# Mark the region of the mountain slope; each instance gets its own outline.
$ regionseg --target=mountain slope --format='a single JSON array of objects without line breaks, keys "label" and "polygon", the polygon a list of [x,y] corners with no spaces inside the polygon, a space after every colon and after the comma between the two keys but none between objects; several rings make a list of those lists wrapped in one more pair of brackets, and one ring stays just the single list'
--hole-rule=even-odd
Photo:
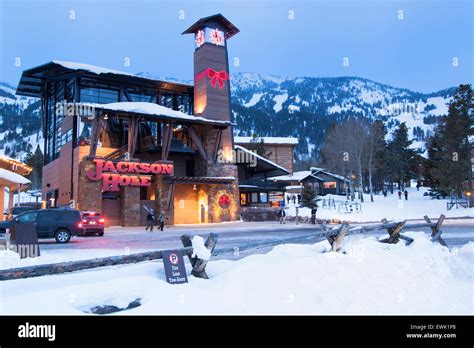
[{"label": "mountain slope", "polygon": [[320,78],[284,78],[248,73],[233,75],[232,83],[233,111],[236,122],[238,135],[249,135],[254,132],[260,136],[269,136],[273,135],[297,137],[301,140],[296,152],[300,159],[315,155],[324,138],[325,131],[333,123],[343,122],[350,117],[359,118],[382,119],[390,132],[400,123],[405,121],[410,130],[411,137],[414,141],[413,147],[424,149],[423,140],[432,130],[437,117],[447,113],[447,104],[454,93],[455,88],[451,88],[431,94],[423,94],[389,86],[358,77]]}]

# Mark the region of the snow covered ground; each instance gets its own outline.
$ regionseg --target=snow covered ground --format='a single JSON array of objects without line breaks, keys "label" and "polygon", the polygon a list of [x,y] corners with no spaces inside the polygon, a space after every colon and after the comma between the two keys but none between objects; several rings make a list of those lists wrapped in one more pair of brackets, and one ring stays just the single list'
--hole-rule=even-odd
[{"label": "snow covered ground", "polygon": [[[474,243],[469,243],[459,249],[450,250],[437,244],[433,244],[425,234],[406,232],[416,240],[409,247],[401,243],[393,245],[379,243],[374,237],[350,236],[345,241],[345,254],[325,252],[329,246],[326,241],[310,245],[287,244],[278,246],[266,254],[252,255],[237,261],[224,260],[210,261],[207,268],[210,279],[206,280],[189,276],[189,284],[172,285],[165,282],[164,269],[160,260],[131,265],[116,266],[60,275],[0,282],[0,314],[83,314],[92,307],[105,304],[125,307],[137,298],[142,298],[142,306],[117,314],[343,314],[474,314],[473,281]],[[191,267],[187,264],[188,276]]]},{"label": "snow covered ground", "polygon": [[[370,222],[379,221],[384,218],[390,220],[423,219],[423,215],[427,215],[431,218],[436,218],[443,214],[449,217],[474,217],[474,208],[461,208],[457,209],[454,207],[448,211],[446,204],[448,200],[439,199],[432,199],[428,196],[423,196],[423,192],[427,192],[427,188],[420,188],[420,192],[414,188],[407,188],[408,194],[408,200],[403,199],[399,201],[397,192],[395,190],[393,195],[389,194],[385,199],[382,195],[374,195],[374,203],[370,202],[370,195],[364,195],[364,203],[362,203],[362,212],[347,213],[342,210],[338,211],[338,201],[345,201],[347,197],[338,195],[331,195],[321,196],[321,198],[329,199],[330,198],[336,200],[336,209],[326,209],[322,208],[322,200],[318,204],[320,207],[317,212],[317,218],[324,219],[335,219],[352,221],[357,222]],[[310,216],[310,208],[299,208],[299,216]],[[296,212],[295,205],[291,202],[289,208],[288,215],[295,216]]]}]

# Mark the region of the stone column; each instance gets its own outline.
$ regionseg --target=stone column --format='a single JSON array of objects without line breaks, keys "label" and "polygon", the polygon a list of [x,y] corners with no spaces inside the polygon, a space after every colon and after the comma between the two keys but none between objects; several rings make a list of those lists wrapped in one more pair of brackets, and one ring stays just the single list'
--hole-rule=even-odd
[{"label": "stone column", "polygon": [[140,226],[140,209],[144,209],[140,205],[140,186],[122,186],[120,189],[120,203],[121,225],[124,226]]},{"label": "stone column", "polygon": [[101,214],[102,214],[102,180],[96,181],[92,181],[87,178],[86,173],[89,169],[95,171],[95,165],[92,160],[84,158],[81,162],[79,166],[78,191],[78,201],[76,205],[78,210],[94,210]]}]

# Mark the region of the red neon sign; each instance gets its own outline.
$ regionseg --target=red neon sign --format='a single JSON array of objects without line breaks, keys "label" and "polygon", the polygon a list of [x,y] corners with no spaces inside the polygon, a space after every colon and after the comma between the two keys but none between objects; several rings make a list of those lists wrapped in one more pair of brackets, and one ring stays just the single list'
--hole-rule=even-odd
[{"label": "red neon sign", "polygon": [[[153,163],[127,162],[124,161],[116,163],[100,159],[93,159],[96,167],[95,170],[90,170],[85,173],[90,181],[97,181],[102,180],[102,191],[119,191],[119,186],[151,186],[151,175],[173,175],[173,164]],[[132,175],[123,175],[125,174],[134,174]]]}]

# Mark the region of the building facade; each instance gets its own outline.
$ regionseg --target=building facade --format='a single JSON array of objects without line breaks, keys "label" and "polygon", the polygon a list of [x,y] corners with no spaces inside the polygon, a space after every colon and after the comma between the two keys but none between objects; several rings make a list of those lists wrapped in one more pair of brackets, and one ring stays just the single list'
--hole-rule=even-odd
[{"label": "building facade", "polygon": [[221,153],[233,148],[227,40],[240,31],[224,17],[220,14],[200,19],[182,34],[193,34],[195,39],[194,64],[194,85],[157,80],[80,63],[55,61],[24,71],[16,94],[41,98],[45,157],[42,185],[43,195],[48,205],[60,206],[71,205],[81,210],[95,210],[103,215],[108,225],[136,226],[144,224],[148,208],[165,212],[169,224],[209,223],[239,219],[238,167],[230,161],[219,161]]}]

